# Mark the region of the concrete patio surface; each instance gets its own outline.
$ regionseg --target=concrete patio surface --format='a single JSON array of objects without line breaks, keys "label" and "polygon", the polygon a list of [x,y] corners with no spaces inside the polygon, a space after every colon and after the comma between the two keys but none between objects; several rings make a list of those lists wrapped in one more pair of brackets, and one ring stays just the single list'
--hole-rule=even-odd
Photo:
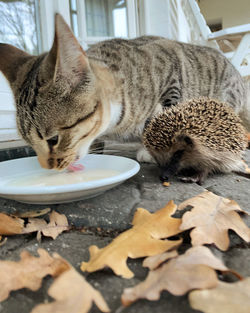
[{"label": "concrete patio surface", "polygon": [[[145,208],[152,212],[158,210],[170,200],[178,204],[185,200],[202,192],[205,188],[217,194],[237,201],[241,208],[250,213],[250,180],[233,174],[223,175],[218,175],[208,178],[203,187],[196,184],[187,184],[177,181],[172,181],[170,187],[163,187],[158,178],[158,170],[155,164],[141,164],[141,169],[138,174],[121,185],[94,198],[70,203],[51,205],[49,207],[67,216],[69,223],[73,226],[72,230],[63,233],[55,240],[48,238],[43,238],[41,243],[37,242],[35,234],[15,236],[9,237],[7,241],[0,249],[0,260],[18,260],[21,251],[25,249],[35,254],[39,247],[43,248],[50,252],[56,252],[69,261],[80,272],[80,263],[89,259],[88,247],[93,244],[102,247],[108,243],[120,232],[129,228],[135,210],[139,207]],[[148,271],[141,266],[142,260],[133,260],[129,259],[128,264],[136,276],[129,280],[115,276],[112,271],[108,269],[91,274],[82,273],[93,286],[100,291],[111,309],[111,312],[138,313],[184,313],[199,312],[191,309],[186,296],[173,296],[167,292],[163,292],[159,301],[151,302],[142,299],[127,308],[121,309],[120,297],[124,288],[136,285],[146,277]],[[29,313],[36,304],[51,300],[47,294],[47,290],[52,281],[51,277],[46,277],[40,290],[35,292],[25,289],[12,292],[10,298],[0,304],[0,313]],[[231,245],[228,251],[222,252],[212,247],[213,252],[222,259],[227,266],[237,271],[243,276],[250,276],[250,245],[242,241],[235,233],[230,232]],[[13,213],[17,211],[25,211],[45,208],[49,205],[38,205],[24,204],[0,198],[0,212]],[[133,154],[129,148],[127,151],[123,150],[122,155],[133,157]],[[250,216],[242,216],[246,223],[250,226]],[[250,151],[247,151],[246,161],[250,166]],[[184,242],[184,246],[189,248],[190,244],[187,237]],[[90,313],[99,312],[97,308],[93,306]]]}]

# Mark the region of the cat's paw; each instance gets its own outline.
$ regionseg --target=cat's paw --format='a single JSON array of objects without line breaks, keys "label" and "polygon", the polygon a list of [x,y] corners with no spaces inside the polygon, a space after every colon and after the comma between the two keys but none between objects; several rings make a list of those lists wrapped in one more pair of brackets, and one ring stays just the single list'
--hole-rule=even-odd
[{"label": "cat's paw", "polygon": [[141,148],[137,151],[136,158],[139,162],[152,163],[156,163],[154,159],[150,154],[145,148]]}]

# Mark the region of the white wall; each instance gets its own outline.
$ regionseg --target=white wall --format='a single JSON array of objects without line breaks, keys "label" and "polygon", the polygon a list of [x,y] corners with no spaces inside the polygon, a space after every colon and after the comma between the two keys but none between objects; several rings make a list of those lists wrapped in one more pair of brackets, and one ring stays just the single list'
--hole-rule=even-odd
[{"label": "white wall", "polygon": [[[12,92],[7,81],[0,71],[0,149],[13,146],[23,145],[23,142],[17,132],[16,125],[15,111],[14,100]],[[9,141],[8,143],[5,141]]]},{"label": "white wall", "polygon": [[143,0],[141,1],[140,2],[140,9],[142,13],[142,14],[141,18],[144,20],[141,31],[142,34],[151,35],[161,36],[170,38],[169,23],[169,18],[168,1],[166,0]]},{"label": "white wall", "polygon": [[187,19],[186,15],[185,15],[183,10],[179,9],[179,18],[178,25],[179,29],[178,40],[182,42],[190,43],[191,41],[191,30],[189,25]]}]

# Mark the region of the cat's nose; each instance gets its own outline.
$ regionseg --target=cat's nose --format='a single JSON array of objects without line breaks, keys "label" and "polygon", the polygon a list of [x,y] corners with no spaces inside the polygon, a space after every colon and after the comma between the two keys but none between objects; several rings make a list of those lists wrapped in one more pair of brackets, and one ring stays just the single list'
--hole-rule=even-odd
[{"label": "cat's nose", "polygon": [[48,169],[52,168],[51,167],[50,168],[48,162],[47,158],[42,157],[38,155],[38,160],[42,168]]},{"label": "cat's nose", "polygon": [[55,162],[53,158],[49,158],[49,159],[41,157],[42,156],[38,156],[38,160],[42,168],[49,169],[53,169],[53,168],[55,164]]}]

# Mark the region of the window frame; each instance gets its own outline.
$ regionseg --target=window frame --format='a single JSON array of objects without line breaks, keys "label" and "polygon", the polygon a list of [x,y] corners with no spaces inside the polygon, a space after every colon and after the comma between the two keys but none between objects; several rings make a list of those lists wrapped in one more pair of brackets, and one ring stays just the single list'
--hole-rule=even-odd
[{"label": "window frame", "polygon": [[54,39],[54,23],[55,13],[58,13],[62,15],[65,20],[68,24],[69,26],[70,24],[71,26],[69,1],[67,0],[39,0],[40,14],[41,33],[42,45],[42,50],[43,52],[48,51],[50,50]]},{"label": "window frame", "polygon": [[[106,40],[114,38],[115,37],[105,37],[89,36],[87,35],[86,14],[86,9],[85,0],[76,0],[77,6],[78,29],[79,35],[78,40],[83,47],[85,49],[86,49],[91,45],[96,43],[100,41]],[[137,0],[126,0],[127,12],[128,37],[126,38],[134,38],[134,37],[138,36],[139,27],[138,26],[138,19]]]}]

